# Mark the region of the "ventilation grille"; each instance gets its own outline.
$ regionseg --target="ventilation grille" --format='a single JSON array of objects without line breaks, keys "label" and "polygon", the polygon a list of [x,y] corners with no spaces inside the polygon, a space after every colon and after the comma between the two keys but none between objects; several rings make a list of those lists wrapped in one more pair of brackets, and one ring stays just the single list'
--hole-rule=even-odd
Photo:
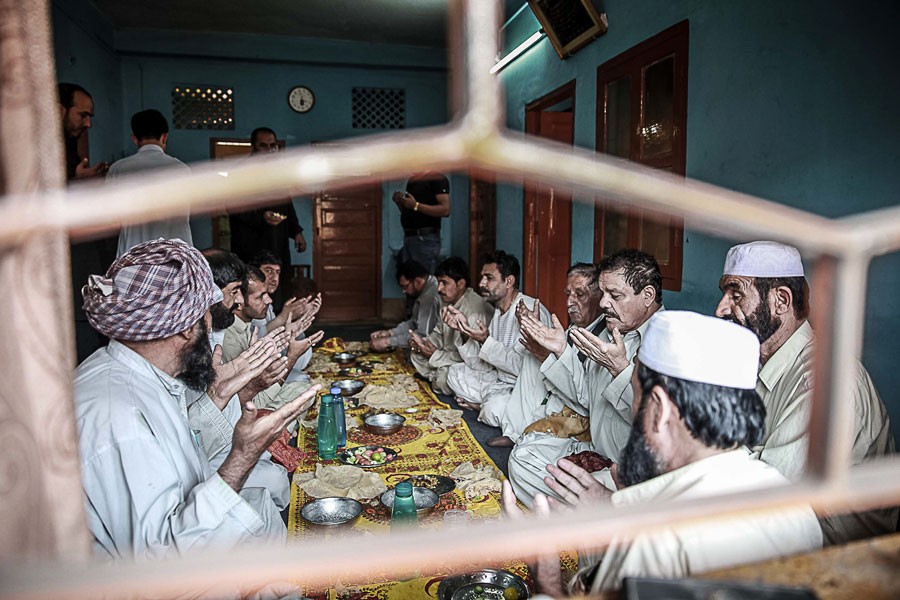
[{"label": "ventilation grille", "polygon": [[232,89],[219,86],[190,84],[176,86],[172,92],[172,109],[174,128],[179,129],[196,129],[231,130],[235,129],[234,118],[234,105]]},{"label": "ventilation grille", "polygon": [[405,129],[405,90],[396,88],[352,88],[352,127],[356,129]]}]

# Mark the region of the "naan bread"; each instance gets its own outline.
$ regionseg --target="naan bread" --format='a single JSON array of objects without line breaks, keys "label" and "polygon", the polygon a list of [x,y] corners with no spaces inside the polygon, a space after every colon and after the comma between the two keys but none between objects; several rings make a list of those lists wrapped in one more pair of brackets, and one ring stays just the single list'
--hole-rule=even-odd
[{"label": "naan bread", "polygon": [[316,498],[335,497],[347,497],[359,500],[377,497],[388,489],[378,475],[355,466],[345,465],[327,466],[317,463],[315,472],[299,473],[294,475],[294,482],[308,495]]},{"label": "naan bread", "polygon": [[359,404],[365,404],[377,409],[395,409],[406,408],[417,405],[420,402],[415,397],[409,396],[404,388],[395,384],[384,386],[368,386],[358,393],[356,397],[359,400]]},{"label": "naan bread", "polygon": [[469,461],[459,465],[450,475],[457,483],[457,487],[464,491],[467,501],[492,492],[500,492],[502,488],[500,477],[502,476],[496,468],[489,465],[475,466]]}]

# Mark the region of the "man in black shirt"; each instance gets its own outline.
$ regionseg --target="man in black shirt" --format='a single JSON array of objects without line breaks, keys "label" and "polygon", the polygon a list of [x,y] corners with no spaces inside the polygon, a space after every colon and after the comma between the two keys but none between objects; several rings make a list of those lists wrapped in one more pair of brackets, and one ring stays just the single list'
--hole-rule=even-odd
[{"label": "man in black shirt", "polygon": [[[283,266],[287,269],[292,264],[290,248],[290,241],[299,253],[306,251],[306,242],[291,199],[286,197],[277,204],[230,215],[231,241],[231,250],[245,262],[249,261],[263,250],[267,250],[280,259]],[[251,134],[251,154],[277,152],[279,148],[275,132],[268,128],[262,127],[254,130]]]},{"label": "man in black shirt", "polygon": [[405,192],[394,192],[393,200],[401,210],[401,223],[404,230],[404,245],[398,257],[398,264],[402,264],[410,260],[414,260],[425,266],[429,274],[433,274],[438,262],[441,243],[440,231],[442,218],[449,216],[450,212],[449,182],[446,176],[436,172],[416,173],[408,180]]}]

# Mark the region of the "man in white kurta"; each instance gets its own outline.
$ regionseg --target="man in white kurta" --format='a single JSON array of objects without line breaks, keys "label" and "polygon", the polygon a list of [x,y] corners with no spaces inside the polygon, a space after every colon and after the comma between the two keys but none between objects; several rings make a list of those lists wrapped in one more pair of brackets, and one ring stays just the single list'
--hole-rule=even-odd
[{"label": "man in white kurta", "polygon": [[[514,309],[522,303],[529,311],[536,310],[537,300],[518,291],[520,268],[517,258],[500,250],[487,255],[481,270],[478,293],[495,308],[488,327],[469,328],[467,321],[459,319],[459,315],[454,308],[447,308],[445,323],[465,334],[457,347],[463,362],[449,367],[448,382],[461,406],[479,410],[479,420],[490,426],[499,427],[527,351],[519,342],[519,322]],[[542,322],[550,324],[549,312],[541,305],[540,314]]]},{"label": "man in white kurta", "polygon": [[[774,466],[789,479],[799,479],[805,471],[808,441],[808,427],[812,402],[813,384],[814,333],[807,319],[809,309],[806,299],[808,289],[799,252],[793,247],[774,242],[762,241],[735,246],[729,250],[720,284],[723,295],[715,315],[741,324],[757,334],[761,342],[761,364],[757,388],[767,408],[766,436],[757,449],[762,460]],[[895,445],[887,412],[865,368],[857,362],[852,401],[853,407],[851,465],[857,465],[869,459],[894,453]],[[820,515],[827,543],[841,543],[895,531],[898,520],[898,508],[888,508],[857,513]]]},{"label": "man in white kurta", "polygon": [[[586,435],[586,420],[587,412],[576,397],[576,391],[570,376],[558,371],[543,372],[541,367],[552,353],[536,338],[524,331],[520,342],[528,352],[523,361],[522,368],[501,422],[502,438],[488,441],[490,445],[512,445],[518,442],[528,428],[542,419],[556,415],[570,417],[572,421],[566,431],[576,430]],[[599,272],[593,264],[577,263],[568,269],[565,292],[570,330],[574,327],[586,327],[597,334],[603,327],[603,317],[600,307],[601,292],[598,283]],[[519,309],[517,316],[520,322],[536,321],[533,313]],[[555,315],[551,317],[554,327],[559,325],[558,319]],[[581,354],[580,359],[587,358]]]},{"label": "man in white kurta", "polygon": [[[441,320],[426,338],[414,333],[410,335],[411,362],[421,376],[430,382],[434,391],[441,394],[452,394],[447,379],[450,367],[463,362],[458,349],[464,335]],[[488,325],[493,315],[493,309],[485,300],[467,285],[468,267],[464,261],[457,257],[451,257],[439,263],[435,275],[438,281],[438,291],[443,304],[458,311],[472,328]]]},{"label": "man in white kurta", "polygon": [[[634,426],[618,469],[622,488],[612,493],[583,469],[564,459],[549,467],[553,489],[564,504],[586,507],[604,503],[621,508],[653,502],[682,502],[722,494],[765,494],[764,489],[786,485],[789,481],[774,468],[756,459],[745,446],[756,444],[763,434],[765,409],[755,389],[760,344],[748,331],[714,318],[681,311],[663,311],[652,317],[646,330],[633,377],[635,405]],[[814,550],[822,546],[822,534],[813,510],[806,504],[795,504],[732,517],[715,517],[659,526],[630,538],[615,538],[606,546],[592,547],[589,539],[579,554],[579,571],[568,587],[574,594],[595,593],[619,588],[624,577],[682,578],[707,571]],[[541,592],[559,596],[562,591],[557,568],[542,560],[535,575]],[[504,508],[511,517],[520,518],[510,487],[504,489]],[[539,515],[550,510],[545,496],[537,495],[534,502]],[[708,414],[719,416],[710,422]]]},{"label": "man in white kurta", "polygon": [[[138,148],[137,153],[117,161],[111,165],[107,174],[107,180],[111,180],[130,174],[141,172],[166,169],[160,176],[165,177],[190,172],[190,168],[181,161],[165,152],[168,139],[168,122],[158,110],[148,109],[134,114],[131,119],[132,135],[131,139]],[[193,244],[189,218],[186,215],[165,220],[123,226],[119,235],[117,256],[121,256],[132,247],[142,242],[158,239],[180,239],[189,244]]]},{"label": "man in white kurta", "polygon": [[114,262],[105,277],[93,276],[84,288],[85,311],[92,325],[113,340],[82,363],[74,374],[75,401],[85,507],[96,553],[110,558],[160,557],[213,547],[225,548],[256,540],[284,540],[286,530],[267,489],[246,487],[247,476],[271,440],[269,431],[279,432],[314,399],[314,391],[273,413],[260,417],[262,427],[251,427],[257,416],[252,404],[246,406],[234,433],[235,446],[218,470],[212,470],[202,446],[201,436],[188,422],[186,391],[204,389],[217,399],[230,398],[276,359],[275,352],[262,353],[258,362],[236,377],[220,378],[215,371],[207,336],[210,307],[223,299],[206,262],[197,250],[178,240],[159,240],[138,245]]},{"label": "man in white kurta", "polygon": [[[510,480],[517,495],[523,503],[530,506],[535,493],[554,494],[545,482],[547,464],[555,464],[558,459],[581,451],[592,450],[617,463],[631,431],[632,394],[630,379],[634,367],[632,360],[639,348],[649,319],[662,308],[662,279],[656,262],[651,255],[633,250],[625,250],[605,258],[599,265],[598,288],[602,296],[598,303],[605,321],[601,331],[593,332],[576,329],[567,335],[558,328],[545,329],[533,324],[526,328],[543,340],[550,353],[541,366],[541,372],[559,387],[570,386],[570,391],[563,396],[573,398],[579,404],[570,407],[589,418],[590,436],[588,440],[554,436],[538,431],[526,433],[516,444],[509,461]],[[576,344],[574,348],[565,342],[570,336]]]}]

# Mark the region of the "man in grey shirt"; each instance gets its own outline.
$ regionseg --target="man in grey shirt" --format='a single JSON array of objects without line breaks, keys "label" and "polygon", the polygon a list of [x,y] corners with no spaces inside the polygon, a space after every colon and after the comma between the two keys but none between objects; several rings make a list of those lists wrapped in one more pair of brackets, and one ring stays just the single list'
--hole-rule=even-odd
[{"label": "man in grey shirt", "polygon": [[438,283],[435,277],[427,272],[424,266],[416,261],[411,260],[399,265],[397,273],[397,281],[406,296],[415,299],[410,318],[391,329],[375,331],[370,334],[370,345],[375,350],[384,350],[389,347],[409,347],[410,329],[424,337],[428,336],[440,320],[441,299],[438,293]]}]

